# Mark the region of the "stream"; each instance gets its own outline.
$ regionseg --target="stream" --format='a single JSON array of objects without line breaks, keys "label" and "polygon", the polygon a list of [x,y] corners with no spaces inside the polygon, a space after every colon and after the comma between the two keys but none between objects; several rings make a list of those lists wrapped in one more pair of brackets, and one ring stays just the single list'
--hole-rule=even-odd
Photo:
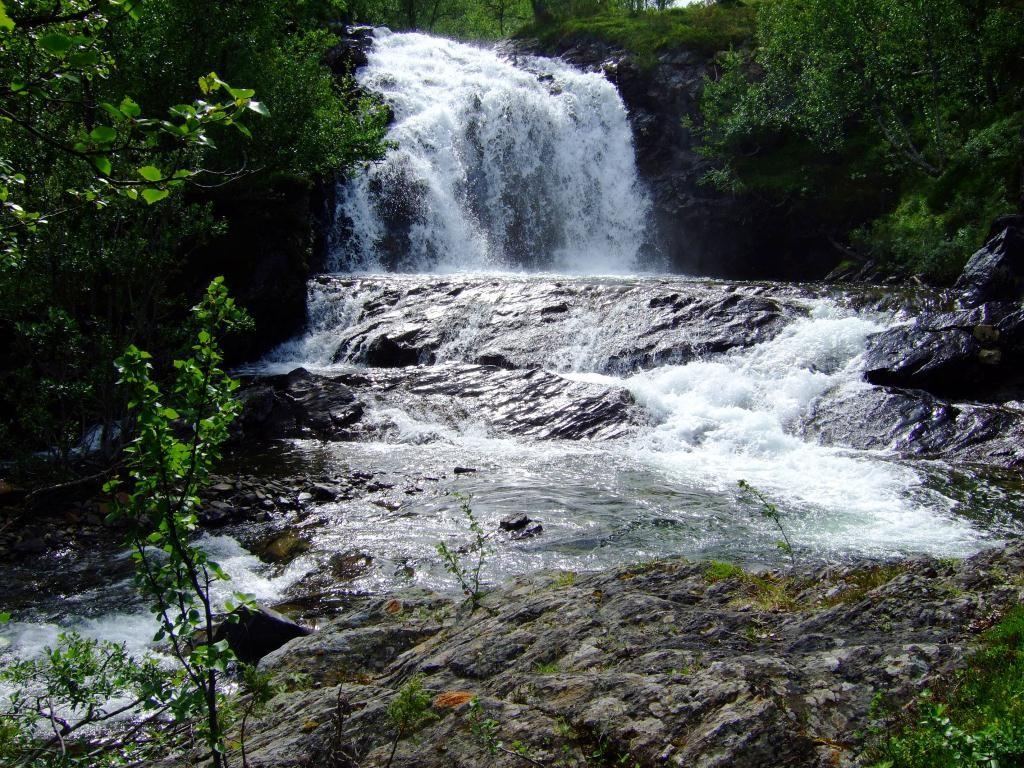
[{"label": "stream", "polygon": [[[672,556],[731,560],[755,567],[783,563],[778,531],[737,483],[744,479],[778,505],[796,558],[809,562],[915,555],[963,557],[1024,531],[1019,514],[1022,490],[996,468],[923,446],[922,422],[942,428],[932,401],[896,396],[862,381],[862,357],[869,337],[944,299],[927,291],[701,280],[662,273],[645,224],[650,203],[634,165],[629,120],[614,87],[603,78],[545,59],[508,61],[491,50],[422,35],[378,32],[359,84],[383,94],[394,114],[388,158],[342,185],[331,233],[331,271],[310,280],[307,331],[237,372],[255,386],[304,368],[326,392],[343,391],[357,406],[343,427],[304,428],[264,435],[231,456],[222,474],[254,476],[295,488],[294,499],[264,493],[266,513],[203,533],[200,542],[234,578],[231,586],[313,622],[364,595],[413,586],[449,592],[455,587],[435,552],[437,543],[465,544],[470,537],[457,494],[467,496],[492,549],[482,572],[490,585],[539,569],[588,570]],[[5,568],[6,599],[17,619],[0,631],[7,653],[31,656],[66,627],[145,649],[154,622],[134,595],[127,555],[112,540],[99,548],[49,552]],[[543,525],[536,535],[518,539],[500,530],[499,521],[521,512]],[[300,476],[350,489],[333,500],[299,496]],[[284,557],[266,558],[267,544],[287,535],[302,543]]]}]

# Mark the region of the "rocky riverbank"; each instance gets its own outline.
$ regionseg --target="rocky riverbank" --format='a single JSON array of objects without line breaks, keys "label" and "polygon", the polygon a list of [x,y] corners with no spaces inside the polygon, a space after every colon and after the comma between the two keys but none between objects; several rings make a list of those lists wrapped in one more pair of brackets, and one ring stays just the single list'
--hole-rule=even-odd
[{"label": "rocky riverbank", "polygon": [[[968,653],[974,637],[1024,597],[1024,546],[1016,543],[959,562],[917,558],[892,563],[748,574],[726,565],[664,560],[585,576],[567,572],[534,574],[486,596],[476,612],[448,597],[417,591],[375,599],[263,659],[260,666],[290,686],[249,729],[247,757],[252,768],[334,765],[385,766],[658,766],[862,766],[874,733],[900,717],[924,689],[942,686]],[[418,730],[399,739],[392,763],[395,727],[386,712],[400,691],[416,679],[433,702]]]}]

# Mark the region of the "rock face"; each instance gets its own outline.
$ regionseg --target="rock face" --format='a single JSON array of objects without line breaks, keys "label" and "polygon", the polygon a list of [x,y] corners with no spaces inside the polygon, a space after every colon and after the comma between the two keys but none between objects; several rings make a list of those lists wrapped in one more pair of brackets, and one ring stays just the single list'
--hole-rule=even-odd
[{"label": "rock face", "polygon": [[883,388],[865,388],[837,394],[818,402],[803,431],[805,436],[814,438],[825,444],[868,450],[895,450],[901,455],[945,460],[955,465],[971,464],[1014,469],[1024,468],[1024,410],[1020,403],[990,404],[952,403],[935,397],[924,391]]},{"label": "rock face", "polygon": [[939,395],[989,401],[1019,399],[1024,391],[1024,309],[1019,301],[1024,295],[1024,217],[1010,216],[995,220],[989,241],[970,260],[956,284],[960,302],[966,309],[947,312],[924,312],[911,324],[890,329],[870,339],[864,363],[865,378],[872,383],[895,387],[923,389]]},{"label": "rock face", "polygon": [[342,438],[351,434],[351,429],[363,416],[364,408],[350,388],[340,381],[314,375],[300,368],[284,376],[269,377],[261,380],[244,390],[241,395],[244,408],[241,420],[241,433],[235,439],[271,439],[314,435],[326,438]]},{"label": "rock face", "polygon": [[[584,765],[595,752],[632,766],[762,767],[859,765],[867,734],[961,662],[975,633],[1024,596],[1021,586],[1008,579],[1024,566],[1024,549],[1020,544],[978,555],[956,566],[918,558],[895,566],[833,567],[799,576],[718,574],[704,566],[671,561],[589,576],[539,574],[489,596],[474,615],[423,592],[375,602],[265,657],[260,667],[273,673],[304,672],[315,688],[280,695],[250,731],[248,754],[252,768],[316,766],[341,753],[365,768],[388,765],[394,731],[385,711],[403,685],[417,674],[433,700],[434,719],[398,744],[393,766],[426,768],[524,765],[522,753],[538,764]],[[487,750],[496,741],[517,746],[520,753]],[[477,698],[482,715],[466,704]]]},{"label": "rock face", "polygon": [[989,238],[984,247],[974,254],[954,287],[962,296],[963,304],[968,307],[976,307],[986,302],[1017,301],[1024,299],[1024,216],[1005,216],[997,219],[993,224]]},{"label": "rock face", "polygon": [[569,36],[547,46],[535,40],[518,40],[509,46],[512,53],[529,53],[559,57],[580,68],[603,72],[617,87],[627,109],[634,134],[638,168],[653,196],[655,225],[660,249],[675,269],[690,274],[737,278],[777,278],[812,279],[824,276],[837,260],[838,254],[823,238],[816,236],[814,225],[804,221],[795,226],[766,204],[752,197],[721,192],[701,180],[715,166],[698,152],[699,140],[687,123],[699,124],[702,119],[699,105],[705,77],[714,76],[713,56],[684,50],[665,53],[650,63],[592,38]]}]

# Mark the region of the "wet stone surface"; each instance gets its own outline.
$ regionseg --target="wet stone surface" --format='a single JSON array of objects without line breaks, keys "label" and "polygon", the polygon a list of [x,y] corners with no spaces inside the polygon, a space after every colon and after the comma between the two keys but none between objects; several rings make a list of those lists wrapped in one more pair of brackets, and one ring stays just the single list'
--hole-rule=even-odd
[{"label": "wet stone surface", "polygon": [[[401,686],[416,674],[435,699],[436,720],[399,745],[394,766],[519,766],[522,757],[489,753],[473,731],[465,701],[477,697],[502,742],[521,741],[531,757],[545,764],[563,757],[576,766],[598,746],[633,766],[859,766],[870,725],[882,725],[916,695],[945,676],[963,659],[971,638],[1024,596],[1017,575],[1024,566],[1024,549],[1018,544],[959,562],[914,558],[886,568],[868,564],[714,579],[705,566],[668,560],[586,576],[562,573],[536,574],[488,596],[475,613],[443,597],[419,591],[369,601],[308,637],[295,640],[260,662],[263,669],[282,676],[302,673],[306,688],[280,695],[253,729],[248,755],[253,768],[316,766],[338,741],[366,767],[386,765],[391,746],[385,711]],[[348,714],[337,732],[331,720],[339,700]],[[781,587],[784,600],[763,585]]]}]

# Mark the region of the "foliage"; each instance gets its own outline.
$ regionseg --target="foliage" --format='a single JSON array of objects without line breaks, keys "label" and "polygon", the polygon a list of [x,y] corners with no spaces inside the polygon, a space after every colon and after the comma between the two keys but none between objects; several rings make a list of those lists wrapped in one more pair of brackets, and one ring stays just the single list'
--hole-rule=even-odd
[{"label": "foliage", "polygon": [[[40,658],[13,662],[0,668],[0,681],[15,690],[0,708],[0,762],[12,768],[55,765],[97,768],[141,761],[158,754],[165,744],[158,731],[152,726],[169,706],[171,697],[166,673],[153,658],[138,659],[130,656],[123,645],[89,639],[72,633],[59,636],[57,645],[46,649]],[[91,742],[81,737],[92,728],[113,726],[118,717],[133,715],[132,725],[100,742]]]},{"label": "foliage", "polygon": [[473,540],[463,548],[454,548],[442,542],[435,546],[446,571],[456,578],[473,611],[477,609],[485,593],[481,586],[481,572],[490,550],[487,545],[486,536],[472,510],[469,496],[461,494],[454,494],[460,505],[460,509],[468,524]]},{"label": "foliage", "polygon": [[495,757],[502,753],[517,757],[530,764],[541,766],[546,765],[532,756],[529,747],[521,741],[516,740],[507,746],[499,737],[500,721],[487,716],[479,699],[475,698],[469,701],[466,717],[473,737],[491,757]]},{"label": "foliage", "polygon": [[742,578],[745,574],[742,568],[734,564],[722,561],[713,560],[705,565],[704,572],[705,580],[709,583],[713,584],[718,582],[736,578]]},{"label": "foliage", "polygon": [[[719,170],[707,179],[720,187],[764,190],[783,202],[823,196],[855,205],[852,217],[829,221],[839,235],[848,232],[858,218],[868,223],[860,233],[859,246],[868,253],[937,278],[949,278],[978,244],[991,216],[1012,211],[1021,196],[1021,109],[1024,105],[1023,64],[1017,52],[1024,35],[1024,14],[1019,0],[939,0],[778,0],[760,5],[755,50],[722,53],[715,76],[707,80],[701,105],[706,120],[700,130],[706,152],[719,161]],[[872,207],[860,184],[876,190]]]},{"label": "foliage", "polygon": [[875,750],[876,768],[996,768],[1021,764],[1024,759],[1024,608],[1016,606],[994,627],[981,637],[981,646],[945,693],[926,692],[916,706],[916,721],[905,724],[887,737]]},{"label": "foliage", "polygon": [[709,54],[742,44],[753,36],[758,0],[750,3],[700,3],[664,10],[637,10],[601,3],[590,9],[577,7],[571,3],[564,6],[552,4],[553,18],[533,24],[520,31],[519,35],[539,38],[548,44],[579,38],[595,38],[637,54],[648,63],[659,53],[676,50],[692,50]]},{"label": "foliage", "polygon": [[187,342],[176,327],[209,278],[189,260],[241,222],[218,220],[212,203],[240,195],[260,200],[283,173],[307,180],[345,170],[382,154],[386,109],[335,78],[322,60],[335,39],[323,27],[344,10],[330,0],[285,0],[211,5],[197,0],[8,0],[5,7],[13,23],[0,37],[0,135],[0,259],[0,413],[4,427],[0,452],[5,458],[50,449],[67,466],[83,442],[92,442],[106,461],[117,452],[124,404],[115,389],[113,359],[131,342],[154,353],[158,375]]},{"label": "foliage", "polygon": [[[175,361],[176,376],[169,403],[153,379],[149,354],[131,346],[117,362],[122,384],[129,393],[136,437],[125,450],[129,481],[111,516],[128,522],[138,587],[160,623],[154,640],[166,642],[181,668],[169,710],[178,721],[191,721],[199,712],[205,715],[203,732],[217,768],[223,763],[224,735],[219,713],[218,673],[223,673],[234,657],[225,640],[215,641],[214,609],[210,592],[213,582],[229,579],[220,567],[190,541],[198,522],[199,491],[206,483],[240,405],[231,395],[238,385],[220,369],[219,334],[245,326],[247,318],[228,295],[220,278],[210,284],[205,298],[193,311],[197,329],[190,359]],[[115,478],[104,487],[108,493],[121,491],[122,483]]]},{"label": "foliage", "polygon": [[277,695],[287,690],[285,684],[276,681],[273,674],[259,670],[255,665],[243,665],[241,669],[241,681],[240,692],[245,700],[239,726],[239,733],[238,746],[240,750],[243,768],[249,768],[246,744],[247,729],[249,718],[264,711],[268,703]]},{"label": "foliage", "polygon": [[431,708],[432,696],[422,688],[422,678],[416,674],[403,686],[387,708],[387,715],[394,734],[391,752],[386,766],[390,768],[400,741],[407,736],[416,732],[437,717]]}]

